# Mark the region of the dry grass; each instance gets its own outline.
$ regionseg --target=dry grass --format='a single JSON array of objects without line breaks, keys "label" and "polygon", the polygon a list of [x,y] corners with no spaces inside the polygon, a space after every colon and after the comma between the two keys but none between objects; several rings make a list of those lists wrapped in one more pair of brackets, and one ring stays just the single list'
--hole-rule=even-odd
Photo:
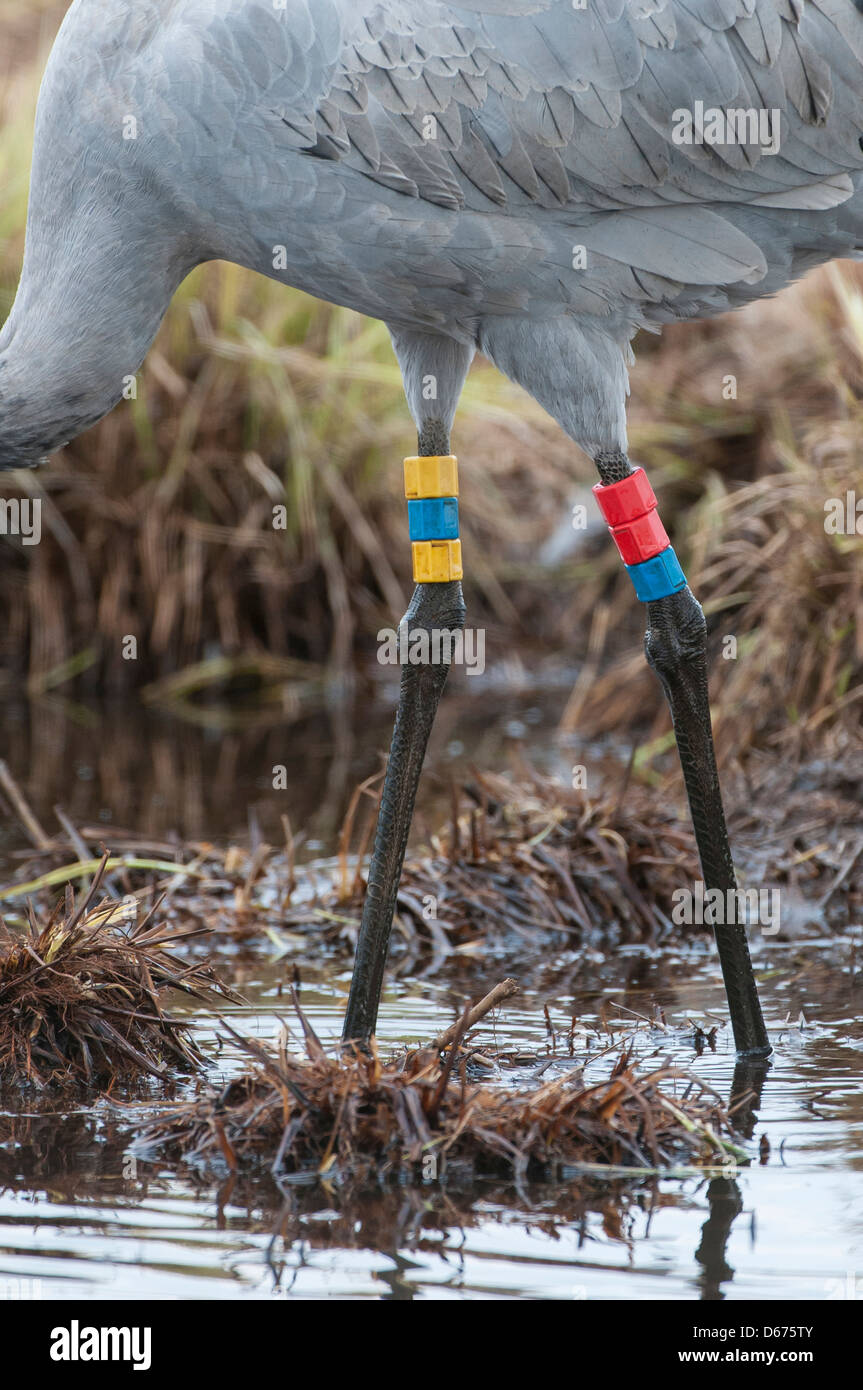
[{"label": "dry grass", "polygon": [[[14,600],[0,655],[8,678],[24,679],[34,694],[78,680],[81,688],[97,680],[108,691],[150,686],[150,697],[164,701],[259,687],[261,703],[277,698],[295,679],[319,680],[321,666],[344,672],[356,653],[372,654],[376,633],[403,613],[410,590],[410,557],[399,462],[416,444],[384,326],[269,286],[230,266],[209,266],[194,274],[182,289],[140,379],[138,399],[61,453],[47,470],[4,479],[4,491],[42,500],[44,540],[31,550],[4,548],[2,581]],[[476,610],[500,623],[512,620],[517,593],[505,598],[489,560],[496,534],[509,536],[511,557],[542,538],[542,515],[527,528],[518,518],[519,454],[544,451],[545,516],[556,499],[559,515],[568,485],[562,441],[543,449],[552,429],[523,425],[503,405],[517,396],[484,367],[467,390],[460,436],[466,512],[489,484],[496,497],[493,515],[468,527],[465,542],[475,553]],[[137,638],[137,660],[124,659],[123,639]],[[284,529],[273,527],[279,507],[287,509]],[[484,478],[487,450],[497,461]],[[205,325],[212,319],[221,326],[215,338]]]},{"label": "dry grass", "polygon": [[134,929],[123,931],[112,924],[117,907],[95,906],[105,867],[104,860],[89,892],[76,907],[70,888],[63,903],[40,926],[31,910],[29,935],[12,934],[0,920],[0,1082],[30,1082],[40,1087],[59,1082],[110,1084],[150,1076],[161,1080],[196,1070],[203,1061],[188,1024],[164,1012],[163,999],[174,990],[204,1001],[237,997],[219,982],[207,966],[180,962],[166,948],[166,940],[151,911]]},{"label": "dry grass", "polygon": [[[265,1165],[274,1174],[313,1171],[322,1176],[385,1179],[418,1173],[431,1158],[437,1178],[451,1165],[469,1166],[475,1175],[508,1173],[519,1177],[556,1176],[564,1166],[603,1165],[654,1169],[678,1162],[723,1164],[740,1152],[721,1137],[730,1125],[717,1098],[693,1078],[666,1066],[639,1074],[627,1045],[618,1048],[610,1076],[595,1084],[586,1084],[583,1063],[529,1091],[479,1084],[468,1079],[468,1062],[457,1041],[443,1058],[431,1047],[383,1062],[376,1051],[329,1056],[295,1002],[305,1038],[305,1057],[288,1052],[286,1032],[277,1053],[232,1033],[251,1060],[250,1068],[216,1095],[179,1103],[143,1132],[143,1151],[198,1165],[217,1164],[237,1173]],[[667,1088],[672,1082],[685,1083],[673,1099]]]},{"label": "dry grass", "polygon": [[[657,811],[642,788],[622,798],[606,794],[594,799],[526,769],[519,780],[485,774],[454,790],[451,816],[426,847],[408,856],[399,894],[398,938],[413,953],[433,952],[437,963],[491,944],[515,954],[535,950],[538,941],[555,936],[572,944],[608,937],[641,940],[665,933],[672,890],[697,874],[692,832],[670,812]],[[357,790],[342,831],[340,856],[331,867],[296,865],[291,844],[281,850],[262,844],[250,852],[207,845],[186,845],[174,863],[163,857],[167,848],[142,839],[123,841],[106,865],[110,882],[125,895],[135,894],[144,908],[156,893],[166,893],[159,918],[179,931],[205,924],[214,942],[223,937],[249,942],[272,930],[307,933],[310,945],[353,949],[364,895],[367,854],[377,811],[377,795],[368,787]],[[11,912],[29,897],[46,903],[62,884],[83,878],[97,866],[80,841],[70,863],[71,846],[62,833],[38,855],[28,855],[15,880],[0,891]],[[82,827],[86,842],[96,828]]]},{"label": "dry grass", "polygon": [[[719,483],[686,511],[681,551],[688,555],[693,587],[703,600],[711,628],[713,708],[717,744],[722,764],[757,747],[778,749],[786,756],[815,747],[829,734],[860,744],[863,701],[863,567],[860,562],[861,534],[829,534],[825,529],[825,502],[861,496],[859,458],[863,443],[863,410],[855,405],[856,420],[834,427],[815,445],[816,458],[800,455],[790,445],[786,467],[732,488]],[[657,710],[651,736],[661,738],[669,723],[639,649],[615,657],[606,635],[614,632],[614,613],[601,605],[593,620],[604,629],[588,668],[579,683],[564,723],[590,736],[632,725],[640,708]]]},{"label": "dry grass", "polygon": [[[579,945],[601,939],[647,940],[666,932],[666,913],[674,888],[697,874],[693,836],[674,814],[654,807],[639,788],[623,796],[624,785],[592,797],[523,766],[518,778],[479,773],[453,793],[452,814],[426,847],[408,856],[399,891],[399,920],[405,945],[429,943],[441,962],[452,954],[464,955],[494,947],[518,953],[534,951],[540,939],[554,937]],[[316,915],[323,926],[328,912],[335,920],[349,911],[359,917],[366,887],[361,871],[374,817],[370,813],[356,838],[350,812],[342,832],[342,855],[330,899],[290,910],[286,922],[299,926]],[[356,839],[359,855],[349,857],[347,848]]]},{"label": "dry grass", "polygon": [[[668,940],[681,930],[670,923],[674,892],[700,878],[693,835],[684,809],[640,785],[619,783],[592,796],[522,766],[518,778],[478,773],[452,793],[452,812],[423,845],[408,853],[399,893],[393,950],[401,973],[422,964],[426,973],[493,950],[514,961],[534,959],[542,942],[574,946]],[[114,892],[135,898],[144,913],[161,896],[159,916],[166,932],[208,931],[208,946],[238,942],[270,950],[275,942],[295,960],[327,950],[353,951],[364,899],[367,857],[377,810],[376,788],[359,787],[344,823],[337,859],[325,863],[297,864],[292,838],[280,849],[261,843],[251,850],[200,843],[171,845],[141,836],[117,838],[105,870]],[[818,931],[825,920],[837,930],[859,918],[863,901],[863,820],[858,793],[863,763],[859,757],[797,768],[763,756],[753,761],[750,777],[732,780],[732,830],[743,884],[789,887],[800,900],[801,928],[808,901]],[[72,843],[63,829],[37,854],[29,851],[0,896],[11,921],[30,897],[46,911],[59,887],[92,876],[99,860],[86,857],[105,834],[104,827],[81,827]]]},{"label": "dry grass", "polygon": [[[778,749],[784,757],[801,755],[835,733],[860,745],[863,696],[863,567],[860,562],[863,513],[859,513],[857,534],[830,534],[825,527],[827,499],[861,498],[859,461],[863,446],[863,274],[847,263],[825,268],[771,300],[714,321],[672,326],[657,340],[641,339],[629,415],[633,455],[648,468],[661,499],[662,513],[695,592],[703,602],[710,626],[714,718],[721,765],[755,747]],[[630,597],[619,584],[597,592],[588,584],[591,619],[588,656],[563,723],[590,737],[632,726],[652,712],[646,743],[667,741],[668,717],[633,632]],[[576,627],[580,603],[575,598],[566,618]],[[724,384],[733,379],[736,398],[723,400]],[[573,562],[563,575],[580,573]]]}]

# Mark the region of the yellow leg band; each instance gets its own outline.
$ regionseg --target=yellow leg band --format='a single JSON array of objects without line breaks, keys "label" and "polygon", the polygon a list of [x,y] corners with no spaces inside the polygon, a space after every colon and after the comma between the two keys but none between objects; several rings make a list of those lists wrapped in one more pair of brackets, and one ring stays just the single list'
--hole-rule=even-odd
[{"label": "yellow leg band", "polygon": [[458,469],[456,456],[431,456],[409,457],[404,460],[405,496],[409,499],[419,499],[445,497],[458,497]]},{"label": "yellow leg band", "polygon": [[461,580],[463,576],[461,545],[460,540],[435,540],[412,543],[413,565],[413,577],[415,583],[434,583]]}]

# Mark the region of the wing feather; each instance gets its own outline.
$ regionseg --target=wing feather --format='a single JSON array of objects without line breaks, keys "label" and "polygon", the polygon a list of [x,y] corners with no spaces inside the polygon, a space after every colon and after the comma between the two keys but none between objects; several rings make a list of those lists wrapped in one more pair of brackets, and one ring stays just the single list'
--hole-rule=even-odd
[{"label": "wing feather", "polygon": [[[460,244],[471,214],[507,219],[497,237],[511,246],[523,238],[537,264],[530,274],[542,280],[542,254],[563,259],[576,236],[602,260],[604,280],[568,286],[568,303],[610,302],[615,264],[626,293],[656,300],[688,286],[754,284],[768,273],[761,238],[772,225],[771,210],[786,213],[806,243],[806,215],[841,205],[863,181],[863,16],[849,0],[636,0],[592,0],[581,10],[569,0],[285,0],[286,17],[276,20],[271,0],[224,0],[225,15],[214,21],[210,0],[186,0],[185,8],[210,16],[195,36],[210,110],[235,109],[236,142],[230,151],[231,171],[277,167],[281,156],[331,161],[353,205],[369,205],[369,225],[381,236],[408,217],[427,219],[423,235]],[[760,135],[743,143],[678,142],[676,120],[698,100],[710,108],[778,111],[782,138],[778,152],[766,152]],[[412,200],[413,212],[401,207],[393,195]],[[787,246],[775,256],[793,262]]]}]

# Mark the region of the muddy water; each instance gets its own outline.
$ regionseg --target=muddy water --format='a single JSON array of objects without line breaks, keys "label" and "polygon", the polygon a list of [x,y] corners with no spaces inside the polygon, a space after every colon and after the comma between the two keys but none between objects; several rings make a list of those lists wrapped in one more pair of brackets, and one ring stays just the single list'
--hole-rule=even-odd
[{"label": "muddy water", "polygon": [[[118,1106],[69,1106],[6,1094],[0,1100],[4,1132],[15,1114],[15,1142],[0,1155],[0,1297],[350,1298],[762,1299],[863,1297],[863,1031],[859,964],[863,929],[819,942],[758,945],[763,997],[776,1052],[745,1141],[753,1161],[729,1175],[597,1180],[578,1177],[553,1185],[406,1186],[356,1195],[312,1180],[281,1194],[268,1179],[229,1188],[143,1159],[131,1147],[132,1115]],[[53,749],[65,756],[65,779],[47,753],[34,750],[29,720],[10,744],[20,778],[47,824],[57,799],[82,823],[142,824],[148,799],[151,830],[241,837],[249,831],[244,800],[253,799],[264,832],[277,809],[267,774],[285,734],[237,734],[220,796],[211,790],[224,737],[132,720],[141,783],[136,794],[134,757],[115,742],[112,769],[108,744],[54,714]],[[689,1064],[725,1097],[733,1084],[734,1060],[724,1028],[714,1050],[696,1056],[683,1020],[725,1018],[724,1001],[714,955],[697,940],[670,954],[634,947],[585,959],[563,951],[531,968],[529,988],[508,1006],[498,1033],[524,1048],[519,1081],[573,1064],[551,1052],[543,1006],[561,1028],[575,1016],[589,1031],[601,1010],[622,1028],[661,1005],[669,1028],[643,1026],[634,1033],[641,1058]],[[384,1045],[425,1039],[454,1018],[463,1000],[505,973],[502,963],[487,962],[454,979],[395,979],[385,998],[379,1034]],[[529,699],[483,713],[473,734],[443,728],[433,756],[438,770],[474,751],[485,766],[505,766],[511,739],[524,731],[551,762],[567,756],[544,732]],[[270,1037],[288,1013],[281,992],[287,962],[234,956],[231,967],[249,1005],[232,1011],[234,1025],[258,1037]],[[307,850],[330,849],[341,792],[326,777],[327,720],[298,730],[308,775],[297,781],[295,820],[302,824],[303,806],[316,807],[322,818]],[[336,1037],[349,983],[345,964],[329,964],[304,981],[303,1003],[321,1037]],[[219,1039],[217,1019],[203,1012],[195,1018],[217,1081],[238,1065],[232,1048]],[[344,741],[345,787],[373,765],[377,747],[368,730]],[[194,786],[184,802],[150,802],[189,777]],[[138,1120],[156,1101],[134,1101]]]}]

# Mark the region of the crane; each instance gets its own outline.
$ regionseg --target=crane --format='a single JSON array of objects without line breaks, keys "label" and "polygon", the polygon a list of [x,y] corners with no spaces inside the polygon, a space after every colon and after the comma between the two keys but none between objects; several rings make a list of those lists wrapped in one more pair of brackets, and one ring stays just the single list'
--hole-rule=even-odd
[{"label": "crane", "polygon": [[[705,885],[726,893],[736,885],[711,732],[705,620],[664,530],[647,474],[628,458],[625,410],[632,339],[638,330],[726,311],[775,292],[816,264],[863,250],[863,0],[73,0],[50,56],[39,97],[23,271],[14,305],[0,333],[0,469],[32,466],[112,410],[144,358],[177,286],[198,263],[222,258],[387,323],[418,434],[418,452],[404,463],[416,588],[404,619],[409,631],[459,633],[465,627],[456,463],[449,441],[462,386],[477,350],[530,393],[596,463],[597,501],[647,614],[646,653],[669,702]],[[344,1028],[345,1041],[364,1043],[375,1030],[398,886],[427,741],[450,667],[445,659],[404,665]],[[743,1058],[770,1053],[743,920],[714,924],[735,1042]]]}]

